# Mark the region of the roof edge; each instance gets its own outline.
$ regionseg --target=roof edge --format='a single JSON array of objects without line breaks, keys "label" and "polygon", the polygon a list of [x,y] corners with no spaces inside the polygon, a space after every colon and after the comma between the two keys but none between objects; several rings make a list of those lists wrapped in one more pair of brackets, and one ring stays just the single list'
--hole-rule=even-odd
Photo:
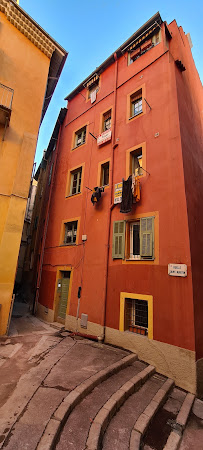
[{"label": "roof edge", "polygon": [[159,25],[163,23],[162,19],[159,12],[158,12],[154,15],[145,23],[129,38],[114,52],[98,67],[87,77],[69,94],[65,97],[65,100],[71,100],[78,93],[83,89],[84,89],[84,84],[96,73],[100,74],[110,65],[114,62],[114,56],[116,52],[117,58],[121,56],[123,51],[129,46],[132,41],[136,39],[139,35],[140,34],[145,31],[146,28],[150,26],[151,23],[157,22]]}]

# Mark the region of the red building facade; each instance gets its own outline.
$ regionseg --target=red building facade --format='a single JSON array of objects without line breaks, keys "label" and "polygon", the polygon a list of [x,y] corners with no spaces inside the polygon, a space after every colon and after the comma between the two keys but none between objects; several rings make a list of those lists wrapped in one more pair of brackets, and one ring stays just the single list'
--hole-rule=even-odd
[{"label": "red building facade", "polygon": [[[175,21],[168,26],[157,13],[67,97],[68,102],[67,113],[57,135],[57,143],[48,155],[47,172],[47,182],[41,226],[41,252],[38,264],[37,296],[38,312],[46,320],[64,322],[66,329],[96,336],[105,341],[137,352],[139,358],[156,366],[156,370],[174,379],[178,385],[192,392],[201,391],[200,379],[203,368],[203,308],[201,304],[203,289],[201,270],[200,248],[202,243],[202,218],[199,208],[202,197],[202,175],[203,161],[201,143],[200,105],[202,98],[201,84],[192,57],[189,39]],[[128,180],[130,191],[127,195],[124,210],[130,212],[121,212],[122,180]],[[129,198],[131,194],[131,175],[135,175],[135,192],[129,208]]]}]

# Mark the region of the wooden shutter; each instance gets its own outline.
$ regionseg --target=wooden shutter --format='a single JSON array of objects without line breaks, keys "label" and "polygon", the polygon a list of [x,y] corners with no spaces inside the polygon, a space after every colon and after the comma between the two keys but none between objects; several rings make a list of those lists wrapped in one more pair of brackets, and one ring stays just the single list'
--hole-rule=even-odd
[{"label": "wooden shutter", "polygon": [[154,217],[148,217],[144,218],[140,218],[140,253],[141,257],[148,257],[152,258],[153,257],[154,237]]},{"label": "wooden shutter", "polygon": [[125,221],[115,221],[113,225],[113,239],[112,258],[115,259],[124,259],[125,255]]}]

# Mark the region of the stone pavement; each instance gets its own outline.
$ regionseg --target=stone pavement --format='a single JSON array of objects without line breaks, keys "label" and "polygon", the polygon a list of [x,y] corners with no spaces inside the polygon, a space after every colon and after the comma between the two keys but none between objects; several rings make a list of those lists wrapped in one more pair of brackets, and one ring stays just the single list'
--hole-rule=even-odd
[{"label": "stone pavement", "polygon": [[175,387],[173,381],[155,372],[155,368],[137,360],[136,356],[124,350],[75,336],[67,332],[58,324],[49,325],[30,315],[25,305],[15,311],[10,329],[12,333],[7,337],[0,337],[0,448],[11,450],[48,450],[54,448],[58,450],[97,450],[101,447],[105,450],[139,450],[141,444],[144,450],[176,450],[203,450],[203,402],[182,390]]}]

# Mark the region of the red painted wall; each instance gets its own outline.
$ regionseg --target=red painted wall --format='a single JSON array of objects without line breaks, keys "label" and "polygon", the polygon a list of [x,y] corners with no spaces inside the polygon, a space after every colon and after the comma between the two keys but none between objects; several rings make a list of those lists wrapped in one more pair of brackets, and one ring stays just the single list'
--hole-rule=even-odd
[{"label": "red painted wall", "polygon": [[[191,50],[187,47],[181,48],[178,39],[179,33],[175,21],[169,26],[174,35],[169,43],[166,39],[164,25],[162,25],[162,42],[128,66],[126,56],[118,58],[118,72],[116,112],[114,106],[115,62],[101,74],[101,83],[96,102],[92,105],[84,99],[86,89],[69,101],[67,115],[62,128],[51,202],[46,242],[39,302],[53,309],[54,295],[54,274],[59,266],[65,265],[73,267],[73,277],[69,314],[76,316],[78,286],[82,285],[80,313],[87,313],[89,321],[104,324],[104,306],[106,287],[106,261],[108,237],[108,220],[111,201],[109,186],[105,191],[99,204],[94,208],[90,200],[92,194],[86,187],[92,188],[97,185],[98,163],[108,158],[112,158],[114,141],[99,147],[89,132],[96,136],[100,133],[100,114],[109,108],[113,109],[113,125],[115,122],[115,141],[118,145],[114,151],[113,185],[126,177],[126,150],[146,141],[146,170],[151,173],[141,178],[141,201],[136,207],[136,214],[158,211],[159,217],[159,262],[132,264],[123,264],[122,260],[112,260],[112,238],[114,221],[130,218],[135,212],[135,205],[132,212],[126,215],[121,214],[118,204],[111,213],[106,312],[106,326],[118,329],[119,321],[120,292],[125,291],[135,293],[153,295],[154,339],[188,349],[195,350],[193,306],[193,296],[196,296],[195,305],[196,323],[200,309],[198,305],[200,296],[194,289],[195,276],[202,292],[200,277],[198,250],[195,240],[195,226],[189,210],[189,193],[190,183],[186,180],[190,165],[190,158],[183,155],[189,153],[189,144],[183,146],[183,139],[188,140],[187,133],[183,133],[184,121],[188,119],[184,112],[184,100],[180,101],[188,87],[187,82],[179,80],[181,76],[174,62],[175,54],[180,59]],[[127,95],[144,84],[146,91],[146,98],[152,109],[146,105],[146,113],[135,120],[126,122]],[[60,237],[62,222],[80,217],[78,246],[68,247],[60,246]],[[84,179],[82,193],[78,196],[66,198],[66,192],[68,171],[84,163]],[[183,263],[188,265],[188,278],[169,277],[168,272],[168,263]],[[72,151],[72,140],[74,132],[88,123],[86,144]],[[50,282],[48,298],[44,287],[49,273]],[[195,178],[199,176],[198,164],[193,163]],[[87,234],[87,242],[83,245],[81,240],[82,234]],[[191,270],[191,255],[196,269]],[[197,136],[201,129],[197,126]],[[197,346],[199,337],[199,333],[196,339]],[[154,137],[158,131],[159,137]]]}]

